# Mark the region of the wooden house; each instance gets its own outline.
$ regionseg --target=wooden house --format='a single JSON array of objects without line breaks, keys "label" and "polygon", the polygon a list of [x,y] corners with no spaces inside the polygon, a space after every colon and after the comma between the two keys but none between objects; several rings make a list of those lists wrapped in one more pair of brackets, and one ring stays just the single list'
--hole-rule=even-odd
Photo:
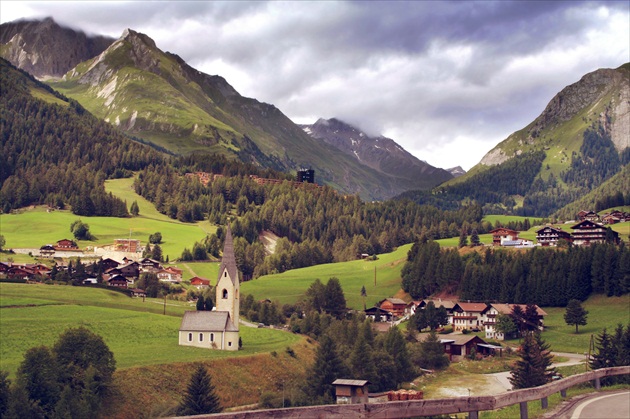
[{"label": "wooden house", "polygon": [[513,241],[518,240],[518,232],[507,228],[502,227],[489,231],[492,235],[493,239],[493,246],[500,246],[504,240]]},{"label": "wooden house", "polygon": [[[596,223],[587,219],[571,227],[573,231],[572,236],[572,240],[574,244],[579,246],[582,245],[588,246],[592,243],[602,243],[606,242],[606,237],[608,228],[598,223]],[[619,236],[617,232],[610,230],[612,235],[615,237],[615,241],[617,244],[619,240]]]},{"label": "wooden house", "polygon": [[557,246],[559,240],[563,239],[571,242],[571,234],[561,229],[553,227],[548,225],[536,231],[537,236],[536,236],[538,244],[542,246]]},{"label": "wooden house", "polygon": [[139,275],[140,270],[140,266],[138,262],[132,261],[118,267],[117,269],[119,269],[122,275],[126,277],[133,277],[137,278]]},{"label": "wooden house", "polygon": [[74,251],[79,250],[77,243],[72,240],[67,239],[63,239],[58,241],[57,242],[54,246],[53,246],[55,250],[60,251]]},{"label": "wooden house", "polygon": [[470,334],[453,334],[446,338],[440,340],[444,346],[444,350],[451,361],[456,361],[460,360],[464,357],[470,355],[473,350],[478,353],[482,353],[484,351],[477,346],[481,344],[486,344],[486,342],[478,336]]},{"label": "wooden house", "polygon": [[396,298],[387,298],[379,302],[379,308],[387,311],[391,313],[396,317],[400,317],[404,316],[407,305],[406,301]]},{"label": "wooden house", "polygon": [[121,275],[117,275],[110,277],[107,281],[107,285],[111,287],[124,288],[124,289],[128,288],[129,284],[130,281],[128,279]]},{"label": "wooden house", "polygon": [[141,272],[156,272],[162,269],[161,263],[158,261],[153,259],[147,258],[143,258],[138,262],[140,267]]},{"label": "wooden house", "polygon": [[111,269],[116,268],[121,264],[117,261],[110,258],[104,258],[106,259],[102,259],[99,263],[103,272],[106,272]]},{"label": "wooden house", "polygon": [[376,306],[373,307],[369,308],[364,311],[366,317],[371,317],[375,323],[382,322],[388,322],[393,320],[394,314],[389,311]]},{"label": "wooden house", "polygon": [[[504,304],[492,303],[488,308],[484,314],[484,319],[483,323],[485,332],[486,339],[502,340],[511,338],[514,336],[504,336],[504,334],[496,329],[496,323],[499,315],[510,315],[510,314],[515,306],[520,306],[520,307],[524,313],[527,305],[521,304]],[[538,316],[539,330],[544,330],[544,317],[548,314],[538,306],[535,305]]]},{"label": "wooden house", "polygon": [[455,304],[456,306],[456,301],[448,300],[437,299],[437,300],[426,299],[421,301],[418,307],[420,309],[424,309],[429,302],[433,302],[433,303],[436,308],[443,307],[445,308],[447,313],[448,319],[448,324],[453,324],[454,310]]},{"label": "wooden house", "polygon": [[489,305],[482,303],[457,302],[453,308],[453,327],[455,331],[461,331],[465,329],[477,331],[483,329],[483,316]]},{"label": "wooden house", "polygon": [[348,404],[369,403],[369,391],[368,389],[369,381],[365,380],[341,379],[337,379],[332,383],[335,387],[336,397],[336,404]]}]

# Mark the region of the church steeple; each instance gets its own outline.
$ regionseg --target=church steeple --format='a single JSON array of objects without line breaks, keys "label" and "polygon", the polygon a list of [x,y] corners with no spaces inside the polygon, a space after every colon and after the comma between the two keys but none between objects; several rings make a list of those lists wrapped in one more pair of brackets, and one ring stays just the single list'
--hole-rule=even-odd
[{"label": "church steeple", "polygon": [[229,277],[232,279],[232,282],[238,282],[238,270],[234,253],[233,239],[229,222],[228,221],[226,234],[224,242],[224,246],[222,260],[219,270],[219,275],[223,275],[224,269],[227,269]]},{"label": "church steeple", "polygon": [[216,289],[216,311],[228,311],[234,328],[238,331],[240,303],[240,297],[239,293],[240,287],[239,274],[234,253],[233,240],[229,223],[228,223],[225,237],[222,261],[219,270]]}]

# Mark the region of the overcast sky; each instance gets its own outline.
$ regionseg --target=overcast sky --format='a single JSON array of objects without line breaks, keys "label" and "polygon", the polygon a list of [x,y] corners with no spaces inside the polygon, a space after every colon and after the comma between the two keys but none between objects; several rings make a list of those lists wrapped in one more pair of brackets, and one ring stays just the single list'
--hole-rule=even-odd
[{"label": "overcast sky", "polygon": [[221,75],[242,95],[275,105],[296,123],[313,123],[316,119],[337,117],[372,134],[388,135],[421,160],[443,169],[459,165],[468,170],[498,143],[536,118],[558,91],[598,68],[615,68],[630,60],[630,10],[629,1],[390,1],[384,2],[320,1],[256,2],[236,1],[40,2],[1,0],[0,21],[52,16],[58,23],[92,33],[119,37],[126,27],[149,35],[161,49],[175,53],[202,72]]}]

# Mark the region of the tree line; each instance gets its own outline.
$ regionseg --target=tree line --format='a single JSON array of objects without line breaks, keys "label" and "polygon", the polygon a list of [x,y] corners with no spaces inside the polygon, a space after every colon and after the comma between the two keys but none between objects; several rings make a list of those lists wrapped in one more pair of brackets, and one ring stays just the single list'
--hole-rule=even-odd
[{"label": "tree line", "polygon": [[516,252],[505,249],[488,248],[481,252],[472,252],[462,256],[456,249],[441,249],[437,243],[427,240],[415,242],[408,254],[408,259],[402,270],[402,288],[416,299],[422,299],[441,291],[458,292],[461,300],[484,301],[524,304],[532,303],[541,306],[566,306],[571,299],[584,301],[593,293],[618,296],[630,292],[630,251],[625,245],[597,244],[587,247],[571,247],[567,249],[535,248],[525,252]]}]

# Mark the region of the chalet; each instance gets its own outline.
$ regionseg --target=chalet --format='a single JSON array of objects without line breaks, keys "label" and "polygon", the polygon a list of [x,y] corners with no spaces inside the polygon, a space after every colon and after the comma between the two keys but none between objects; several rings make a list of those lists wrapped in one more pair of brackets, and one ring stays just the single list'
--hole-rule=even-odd
[{"label": "chalet", "polygon": [[142,298],[146,297],[146,293],[144,290],[137,288],[132,288],[130,289],[131,293],[131,297],[142,297]]},{"label": "chalet", "polygon": [[477,345],[487,345],[485,341],[476,335],[466,334],[457,334],[455,335],[451,335],[447,338],[441,339],[440,341],[444,346],[444,350],[451,361],[456,361],[460,360],[464,357],[470,355],[473,350],[478,353],[483,353],[483,350]]},{"label": "chalet", "polygon": [[336,395],[336,404],[348,404],[369,403],[369,395],[368,386],[370,382],[366,380],[337,379],[332,383],[335,387]]},{"label": "chalet", "polygon": [[392,321],[394,317],[393,313],[385,309],[383,309],[377,306],[369,308],[364,311],[366,317],[371,317],[375,323],[382,322],[387,322]]},{"label": "chalet", "polygon": [[140,244],[140,240],[130,239],[116,239],[114,244],[116,251],[125,252],[138,253],[143,251]]},{"label": "chalet", "polygon": [[128,288],[129,284],[130,281],[128,279],[121,275],[117,275],[110,277],[107,281],[107,285],[111,287],[124,288]]},{"label": "chalet", "polygon": [[51,244],[47,244],[41,247],[39,253],[41,257],[53,257],[55,253],[55,247]]},{"label": "chalet", "polygon": [[420,309],[424,309],[429,302],[433,302],[434,306],[437,308],[443,306],[446,310],[448,318],[448,324],[453,324],[454,308],[457,302],[450,300],[444,300],[440,299],[434,300],[427,299],[421,301],[418,307]]},{"label": "chalet", "polygon": [[98,282],[97,278],[87,278],[83,280],[83,284],[86,285],[94,285],[98,283]]},{"label": "chalet", "polygon": [[209,288],[210,286],[210,280],[198,277],[192,277],[190,281],[191,285],[198,289]]},{"label": "chalet", "polygon": [[630,221],[630,214],[617,210],[615,210],[610,213],[603,216],[602,217],[602,223],[607,225],[614,224],[621,222]]},{"label": "chalet", "polygon": [[510,229],[501,227],[490,231],[492,235],[493,239],[493,245],[498,246],[502,245],[502,241],[507,240],[509,241],[514,240],[518,240],[518,232]]},{"label": "chalet", "polygon": [[404,316],[406,307],[407,307],[407,303],[401,299],[395,298],[387,298],[379,302],[379,308],[387,311],[391,313],[396,317],[400,317]]},{"label": "chalet", "polygon": [[162,269],[161,263],[158,261],[153,259],[147,258],[143,258],[138,262],[140,267],[141,272],[156,272]]},{"label": "chalet", "polygon": [[106,272],[111,269],[116,268],[121,264],[117,261],[110,258],[105,258],[100,261],[100,265],[103,272]]},{"label": "chalet", "polygon": [[156,273],[158,280],[162,282],[175,283],[180,283],[182,279],[182,270],[173,267],[169,267],[164,269],[158,270]]},{"label": "chalet", "polygon": [[55,250],[60,251],[72,251],[79,250],[77,243],[71,240],[67,239],[63,239],[58,241],[57,242],[54,246],[53,246]]},{"label": "chalet", "polygon": [[[496,330],[496,325],[497,319],[500,314],[505,315],[509,315],[515,306],[520,306],[523,311],[525,311],[527,305],[511,304],[499,304],[495,303],[490,305],[484,316],[484,327],[486,340],[487,339],[503,340],[507,338],[512,338],[509,336],[504,336],[503,333]],[[543,331],[544,325],[544,317],[548,314],[539,307],[535,305],[538,315],[539,329]]]},{"label": "chalet", "polygon": [[542,246],[557,246],[559,240],[564,239],[562,240],[571,241],[571,234],[561,229],[553,227],[548,225],[536,231],[537,236],[536,237],[538,243]]},{"label": "chalet", "polygon": [[596,222],[600,220],[599,215],[595,212],[591,210],[589,211],[581,211],[577,214],[577,218],[581,221],[583,221],[587,220],[592,222]]},{"label": "chalet", "polygon": [[11,266],[11,264],[9,263],[0,262],[0,273],[4,273],[3,274],[7,272]]},{"label": "chalet", "polygon": [[136,279],[139,275],[140,270],[140,266],[138,262],[132,261],[118,267],[117,269],[119,269],[122,275],[126,277],[136,277]]},{"label": "chalet", "polygon": [[453,327],[455,331],[461,331],[465,329],[472,330],[480,330],[483,326],[483,316],[488,307],[487,304],[483,303],[457,302],[453,308]]},{"label": "chalet", "polygon": [[[592,243],[602,243],[606,242],[607,233],[609,229],[601,224],[596,223],[588,220],[585,220],[571,227],[573,231],[572,236],[572,240],[574,244],[579,246],[582,245],[588,246]],[[615,243],[619,243],[619,234],[611,229],[609,234],[614,236]]]},{"label": "chalet", "polygon": [[44,276],[48,276],[51,272],[51,268],[43,264],[25,264],[24,266],[28,269],[32,270],[36,275]]},{"label": "chalet", "polygon": [[22,265],[12,265],[6,272],[7,278],[17,280],[17,279],[22,280],[26,280],[33,279],[36,275],[34,271]]}]

